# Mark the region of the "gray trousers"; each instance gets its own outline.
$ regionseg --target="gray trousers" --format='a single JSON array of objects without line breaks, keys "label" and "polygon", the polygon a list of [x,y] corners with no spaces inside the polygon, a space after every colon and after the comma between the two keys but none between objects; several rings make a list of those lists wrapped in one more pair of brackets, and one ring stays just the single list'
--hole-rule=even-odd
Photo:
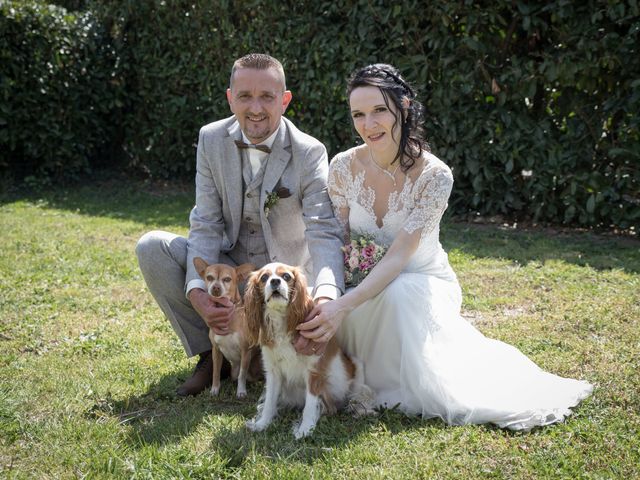
[{"label": "gray trousers", "polygon": [[[136,253],[141,272],[150,292],[178,336],[186,352],[189,357],[211,350],[211,345],[208,335],[209,330],[205,322],[194,309],[185,295],[185,285],[187,250],[187,238],[163,231],[151,231],[142,236],[136,247]],[[231,259],[221,253],[219,262],[235,266]]]}]

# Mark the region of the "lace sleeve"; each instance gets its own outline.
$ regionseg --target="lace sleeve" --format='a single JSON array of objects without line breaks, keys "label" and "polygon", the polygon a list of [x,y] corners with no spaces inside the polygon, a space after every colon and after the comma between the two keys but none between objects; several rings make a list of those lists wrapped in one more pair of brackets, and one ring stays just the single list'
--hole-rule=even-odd
[{"label": "lace sleeve", "polygon": [[431,232],[438,225],[447,206],[447,202],[451,192],[453,183],[453,178],[450,168],[443,163],[439,161],[422,174],[424,178],[420,179],[424,182],[421,188],[416,188],[415,206],[404,224],[403,229],[410,234],[421,228],[423,237]]},{"label": "lace sleeve", "polygon": [[346,242],[349,238],[349,208],[347,194],[351,180],[351,173],[349,157],[343,153],[335,156],[330,163],[328,179],[328,188],[335,216],[343,230],[343,236]]}]

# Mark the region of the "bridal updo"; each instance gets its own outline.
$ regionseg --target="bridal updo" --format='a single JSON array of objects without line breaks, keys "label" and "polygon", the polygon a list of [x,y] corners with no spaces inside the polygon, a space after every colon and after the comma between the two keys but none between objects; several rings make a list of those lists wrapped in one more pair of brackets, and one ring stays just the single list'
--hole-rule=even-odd
[{"label": "bridal updo", "polygon": [[[399,159],[401,169],[405,172],[411,168],[424,151],[430,151],[429,146],[424,137],[424,130],[422,125],[424,120],[424,106],[416,98],[416,93],[413,87],[404,79],[396,68],[388,64],[376,63],[354,71],[348,81],[347,88],[347,97],[349,98],[353,90],[359,87],[374,86],[380,89],[387,107],[395,117],[394,128],[400,121],[401,127],[401,134],[398,151],[392,163]],[[390,108],[390,101],[395,105],[395,111]],[[403,121],[403,115],[395,112],[403,112],[406,116]]]}]

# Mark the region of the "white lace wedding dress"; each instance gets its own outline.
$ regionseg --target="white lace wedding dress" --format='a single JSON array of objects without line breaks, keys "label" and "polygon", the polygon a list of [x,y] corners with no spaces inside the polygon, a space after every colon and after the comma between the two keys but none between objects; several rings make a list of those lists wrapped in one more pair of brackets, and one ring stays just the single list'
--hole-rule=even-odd
[{"label": "white lace wedding dress", "polygon": [[373,181],[355,161],[355,148],[336,156],[330,164],[329,189],[336,214],[348,231],[372,235],[378,244],[389,246],[402,228],[409,233],[422,229],[419,247],[403,271],[383,292],[356,308],[343,322],[336,336],[345,350],[363,362],[366,382],[375,392],[377,406],[397,407],[405,412],[429,417],[440,417],[449,424],[488,423],[515,430],[525,430],[559,421],[571,413],[570,409],[591,393],[593,387],[588,382],[563,378],[542,370],[517,349],[500,341],[487,338],[460,315],[461,290],[439,241],[439,223],[446,207],[453,181],[450,169],[432,154],[424,153],[425,167],[413,181],[408,177],[403,184],[382,194],[388,197],[388,212],[378,221],[373,206],[380,191],[371,187]]}]

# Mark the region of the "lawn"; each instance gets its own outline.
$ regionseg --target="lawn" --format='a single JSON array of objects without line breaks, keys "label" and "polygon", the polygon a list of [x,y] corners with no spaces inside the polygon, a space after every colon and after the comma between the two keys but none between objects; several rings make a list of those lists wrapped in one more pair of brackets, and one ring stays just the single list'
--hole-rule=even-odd
[{"label": "lawn", "polygon": [[233,386],[225,382],[220,397],[175,398],[174,389],[191,373],[195,360],[185,358],[179,342],[145,288],[133,253],[137,239],[146,231],[158,228],[186,234],[193,193],[189,187],[121,182],[60,189],[0,200],[0,225],[5,234],[0,253],[0,478],[461,478],[640,478],[640,240],[609,235],[474,225],[447,221],[441,239],[464,290],[463,314],[485,334],[513,344],[546,369],[558,374],[585,379],[597,385],[595,391],[565,423],[517,434],[490,426],[449,427],[440,421],[406,417],[394,411],[356,420],[345,413],[322,418],[312,438],[295,442],[290,430],[299,413],[287,412],[266,432],[255,434],[245,430],[244,421],[253,416],[262,385],[252,385],[247,400],[236,401]]}]

